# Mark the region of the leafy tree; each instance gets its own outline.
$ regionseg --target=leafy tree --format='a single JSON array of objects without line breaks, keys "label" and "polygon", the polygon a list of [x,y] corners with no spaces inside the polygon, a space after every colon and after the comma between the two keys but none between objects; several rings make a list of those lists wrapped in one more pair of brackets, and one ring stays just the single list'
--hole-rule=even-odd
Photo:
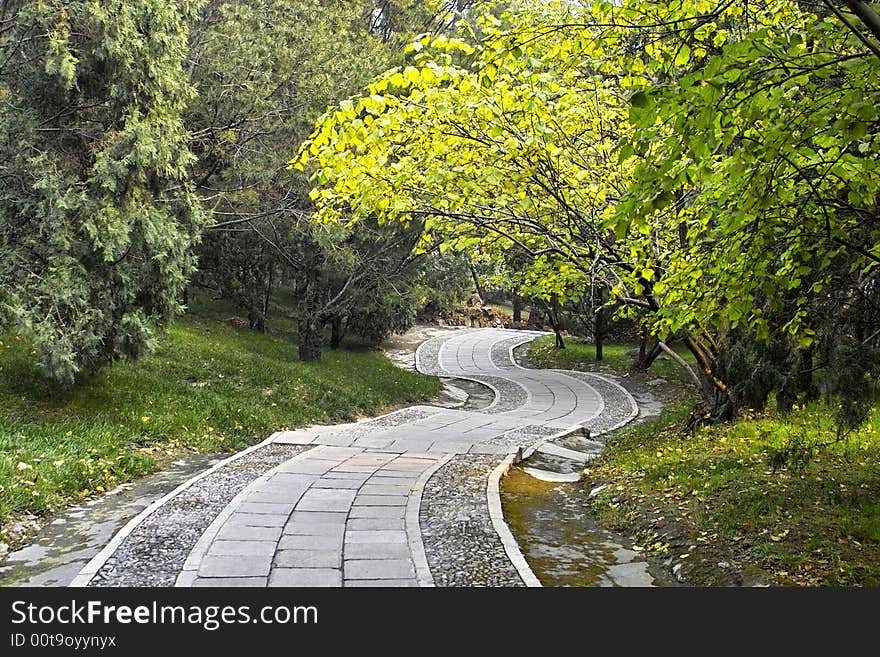
[{"label": "leafy tree", "polygon": [[[407,303],[394,297],[407,297],[417,277],[416,266],[420,256],[413,254],[413,248],[420,238],[420,225],[378,227],[374,221],[366,220],[350,227],[330,226],[307,222],[302,225],[309,233],[311,241],[300,241],[301,249],[295,256],[302,265],[291,280],[296,301],[292,317],[297,320],[300,340],[299,356],[303,361],[318,361],[322,356],[325,325],[333,325],[337,346],[347,322],[361,336],[375,340],[392,330],[406,328],[411,312],[396,319],[393,315]],[[365,323],[372,319],[377,324],[371,327]]]},{"label": "leafy tree", "polygon": [[452,253],[440,254],[435,251],[426,254],[420,265],[415,290],[417,297],[418,313],[425,318],[435,318],[443,313],[459,307],[473,292],[471,273],[467,259],[463,255]]},{"label": "leafy tree", "polygon": [[178,313],[181,293],[194,265],[193,253],[205,216],[189,182],[187,169],[193,160],[181,116],[193,95],[184,70],[188,25],[200,3],[192,0],[170,3],[152,0],[90,2],[83,0],[24,0],[19,3],[3,3],[0,93],[0,317],[4,327],[13,327],[31,340],[44,373],[65,384],[117,358],[137,358],[150,348],[154,331]]},{"label": "leafy tree", "polygon": [[[201,196],[212,209],[215,222],[208,230],[202,247],[197,283],[211,287],[246,311],[252,328],[265,330],[272,286],[282,282],[296,290],[293,315],[300,327],[301,353],[307,360],[319,357],[325,325],[333,326],[337,344],[347,324],[374,338],[379,323],[392,326],[386,277],[396,278],[376,249],[369,247],[351,231],[330,231],[309,225],[310,202],[306,177],[287,168],[289,144],[303,141],[326,106],[343,99],[401,56],[399,40],[411,38],[414,31],[445,29],[453,16],[447,2],[324,2],[320,0],[261,0],[245,5],[227,0],[214,0],[206,5],[193,32],[192,76],[201,96],[191,105],[187,120],[193,135],[193,149],[199,156],[196,179]],[[368,231],[377,246],[396,240],[394,229],[380,236]],[[367,329],[367,318],[377,326]],[[381,322],[379,308],[387,312]]]},{"label": "leafy tree", "polygon": [[501,18],[487,14],[470,41],[424,38],[413,45],[413,65],[391,69],[370,84],[363,96],[326,113],[301,151],[298,165],[313,166],[314,198],[327,222],[377,215],[381,222],[423,220],[428,234],[456,250],[481,248],[499,255],[517,247],[531,256],[523,275],[538,298],[581,299],[588,287],[608,290],[613,304],[639,319],[665,350],[671,338],[682,338],[700,365],[696,378],[714,417],[729,417],[737,404],[736,393],[722,377],[721,352],[737,330],[766,342],[778,336],[795,351],[809,349],[820,331],[813,309],[832,293],[850,299],[863,315],[876,280],[880,246],[877,218],[878,58],[871,43],[840,10],[814,15],[808,3],[784,1],[720,3],[706,1],[657,3],[633,0],[622,5],[524,2],[520,11]]},{"label": "leafy tree", "polygon": [[303,140],[315,118],[328,104],[339,100],[389,62],[390,50],[369,31],[366,14],[372,2],[341,3],[316,0],[259,0],[246,4],[229,0],[213,0],[205,5],[191,33],[191,77],[200,94],[189,106],[186,120],[192,136],[192,147],[198,158],[195,171],[198,192],[215,219],[204,235],[196,283],[212,288],[246,312],[251,328],[265,330],[272,287],[282,280],[297,286],[297,275],[309,276],[300,253],[320,247],[323,242],[313,240],[310,227],[303,225],[310,205],[305,179],[286,168],[289,142]]}]

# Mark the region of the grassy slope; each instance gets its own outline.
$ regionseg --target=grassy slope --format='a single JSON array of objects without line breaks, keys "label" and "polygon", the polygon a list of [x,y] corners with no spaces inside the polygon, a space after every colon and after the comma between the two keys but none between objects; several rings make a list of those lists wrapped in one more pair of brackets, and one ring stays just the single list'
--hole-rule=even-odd
[{"label": "grassy slope", "polygon": [[[529,348],[529,360],[537,367],[584,370],[613,373],[627,373],[633,361],[628,354],[631,350],[639,348],[634,344],[606,344],[603,348],[603,359],[600,363],[595,360],[595,346],[580,339],[569,337],[565,338],[566,350],[555,350],[555,336],[542,336],[534,341]],[[664,354],[653,363],[645,379],[663,378],[675,383],[685,385],[690,381],[686,372],[669,357]],[[681,345],[674,345],[675,351],[685,359],[692,367],[696,366],[692,355]]]},{"label": "grassy slope", "polygon": [[383,411],[400,404],[424,399],[438,392],[439,382],[396,368],[378,352],[327,351],[320,365],[299,363],[295,344],[280,337],[261,335],[212,320],[187,318],[163,334],[157,352],[135,364],[117,363],[97,379],[64,392],[48,384],[35,373],[23,342],[4,335],[0,349],[0,519],[23,513],[44,514],[67,503],[93,496],[123,481],[158,469],[164,457],[188,451],[211,452],[232,451],[257,442],[280,428],[350,420]]},{"label": "grassy slope", "polygon": [[[609,488],[589,502],[592,509],[605,524],[630,534],[641,548],[670,568],[676,568],[688,582],[701,585],[726,585],[759,581],[785,585],[880,586],[880,411],[874,413],[867,427],[837,443],[828,411],[817,405],[799,409],[785,418],[771,412],[741,418],[735,423],[702,429],[693,437],[680,432],[692,404],[684,388],[666,388],[667,408],[660,420],[625,429],[611,438],[604,458],[591,464],[585,472],[585,490],[607,483]],[[533,358],[546,364],[554,360],[552,351]],[[571,353],[560,357],[556,366],[572,362]],[[627,366],[627,361],[617,360],[616,366]],[[663,376],[674,382],[671,371]],[[588,370],[589,362],[579,363]]]}]

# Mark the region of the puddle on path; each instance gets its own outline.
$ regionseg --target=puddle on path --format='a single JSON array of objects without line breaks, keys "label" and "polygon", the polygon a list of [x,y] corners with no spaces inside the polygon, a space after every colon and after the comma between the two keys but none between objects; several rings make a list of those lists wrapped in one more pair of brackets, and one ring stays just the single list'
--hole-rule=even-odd
[{"label": "puddle on path", "polygon": [[518,467],[513,467],[501,481],[501,496],[504,515],[526,559],[540,581],[545,587],[678,586],[678,582],[658,568],[649,565],[640,554],[631,550],[631,543],[597,525],[584,506],[585,496],[578,484],[542,482],[532,477]]},{"label": "puddle on path", "polygon": [[115,533],[132,517],[194,475],[208,468],[229,455],[218,455],[195,455],[173,460],[165,470],[118,487],[100,497],[69,509],[47,521],[31,544],[9,554],[0,567],[0,586],[67,586],[85,564],[107,544]]}]

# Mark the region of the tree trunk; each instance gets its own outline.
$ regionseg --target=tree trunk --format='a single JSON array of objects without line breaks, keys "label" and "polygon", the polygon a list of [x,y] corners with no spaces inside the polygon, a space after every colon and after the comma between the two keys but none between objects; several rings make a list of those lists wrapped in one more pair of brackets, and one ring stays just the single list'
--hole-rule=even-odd
[{"label": "tree trunk", "polygon": [[479,296],[481,300],[485,301],[485,297],[484,292],[480,284],[477,273],[473,265],[469,259],[467,260],[470,271],[475,287],[476,292]]},{"label": "tree trunk", "polygon": [[533,303],[530,309],[529,318],[527,325],[529,327],[539,329],[539,330],[543,328],[544,321],[543,319],[544,315],[543,310]]},{"label": "tree trunk", "polygon": [[555,334],[555,349],[566,349],[565,344],[562,336],[561,329],[557,314],[554,305],[547,305],[546,314],[549,321],[550,322]]},{"label": "tree trunk", "polygon": [[643,328],[645,327],[640,327],[640,334],[639,353],[633,367],[634,371],[644,371],[641,367],[646,358],[647,354],[648,331]]},{"label": "tree trunk", "polygon": [[344,337],[345,332],[344,327],[344,321],[342,317],[335,317],[331,323],[331,348],[335,350],[339,348]]},{"label": "tree trunk", "polygon": [[271,264],[267,276],[266,284],[263,297],[262,312],[264,326],[267,319],[268,319],[268,315],[272,290],[274,282],[274,264]]},{"label": "tree trunk", "polygon": [[260,309],[252,308],[248,313],[248,321],[250,329],[261,333],[265,333],[265,317]]},{"label": "tree trunk", "polygon": [[[638,360],[635,365],[635,371],[640,372],[646,372],[657,358],[663,352],[658,341],[648,351],[646,344],[640,347],[640,355]],[[647,344],[647,335],[643,341]]]},{"label": "tree trunk", "polygon": [[512,318],[513,323],[517,324],[521,323],[522,319],[522,312],[523,306],[522,299],[518,296],[514,296],[512,302],[513,308],[512,312],[513,320]]},{"label": "tree trunk", "polygon": [[807,400],[814,400],[818,398],[818,389],[813,383],[813,366],[814,360],[812,347],[800,350],[800,359],[798,377],[798,387],[799,391],[805,393]]},{"label": "tree trunk", "polygon": [[714,421],[720,421],[732,418],[734,413],[734,401],[726,384],[715,376],[713,369],[713,363],[710,356],[694,336],[687,334],[683,337],[685,343],[697,362],[700,372],[700,391],[707,416],[695,423],[697,424],[707,419]]},{"label": "tree trunk", "polygon": [[605,311],[603,305],[605,301],[604,296],[604,289],[600,287],[596,291],[596,298],[594,302],[594,337],[596,361],[600,363],[603,359],[603,351],[605,332]]},{"label": "tree trunk", "polygon": [[303,321],[299,323],[299,356],[301,361],[306,362],[317,362],[321,360],[323,341],[323,334],[322,327],[318,322],[312,321]]}]

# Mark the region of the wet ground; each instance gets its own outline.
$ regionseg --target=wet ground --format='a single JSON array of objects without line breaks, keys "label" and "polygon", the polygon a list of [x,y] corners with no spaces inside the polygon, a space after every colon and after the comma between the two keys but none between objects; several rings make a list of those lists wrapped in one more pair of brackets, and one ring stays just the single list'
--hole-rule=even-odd
[{"label": "wet ground", "polygon": [[625,538],[603,529],[595,523],[585,507],[586,494],[577,483],[550,483],[537,480],[515,466],[501,481],[501,496],[504,515],[524,555],[535,574],[545,587],[678,586],[678,582],[662,569],[649,565]]},{"label": "wet ground", "polygon": [[101,497],[79,506],[73,507],[49,519],[28,546],[10,554],[0,567],[0,586],[66,586],[92,557],[100,551],[129,519],[194,475],[212,466],[227,455],[195,455],[174,460],[162,471],[116,488]]}]

